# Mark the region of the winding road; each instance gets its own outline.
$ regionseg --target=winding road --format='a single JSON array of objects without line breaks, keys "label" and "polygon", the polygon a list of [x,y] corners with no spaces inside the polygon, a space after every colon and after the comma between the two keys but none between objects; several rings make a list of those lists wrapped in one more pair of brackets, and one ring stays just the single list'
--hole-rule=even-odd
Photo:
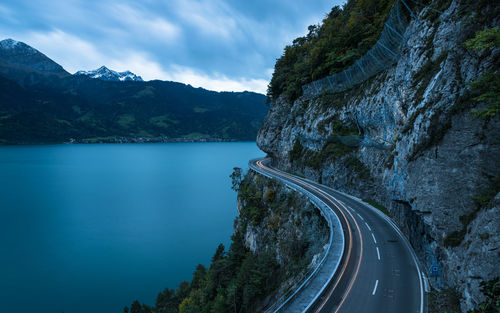
[{"label": "winding road", "polygon": [[[335,273],[329,276],[326,284],[319,290],[307,291],[307,284],[287,305],[282,307],[281,312],[297,312],[296,308],[292,309],[295,303],[301,301],[310,301],[306,309],[300,309],[304,312],[322,313],[326,312],[357,313],[370,312],[393,313],[426,313],[426,299],[427,281],[419,267],[419,263],[407,239],[390,219],[381,212],[365,204],[359,200],[313,181],[283,172],[269,166],[270,158],[250,161],[250,167],[254,170],[270,177],[299,186],[315,196],[328,206],[337,216],[341,223],[344,234],[344,249],[340,263]],[[317,292],[313,300],[304,300],[307,292]]]}]

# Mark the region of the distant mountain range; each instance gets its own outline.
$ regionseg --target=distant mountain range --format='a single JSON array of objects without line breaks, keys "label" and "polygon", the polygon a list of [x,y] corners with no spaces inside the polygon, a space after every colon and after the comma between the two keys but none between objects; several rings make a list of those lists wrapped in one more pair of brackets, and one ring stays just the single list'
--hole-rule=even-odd
[{"label": "distant mountain range", "polygon": [[129,72],[115,72],[104,66],[94,71],[80,71],[72,75],[61,66],[37,50],[23,43],[10,39],[0,41],[0,143],[13,144],[80,142],[205,141],[254,140],[268,109],[265,103],[265,95],[249,92],[215,92],[175,82],[154,80],[145,82],[141,77]]},{"label": "distant mountain range", "polygon": [[141,77],[129,71],[122,72],[118,72],[108,69],[105,65],[96,70],[86,71],[78,71],[73,75],[85,75],[92,78],[100,79],[106,81],[144,81]]}]

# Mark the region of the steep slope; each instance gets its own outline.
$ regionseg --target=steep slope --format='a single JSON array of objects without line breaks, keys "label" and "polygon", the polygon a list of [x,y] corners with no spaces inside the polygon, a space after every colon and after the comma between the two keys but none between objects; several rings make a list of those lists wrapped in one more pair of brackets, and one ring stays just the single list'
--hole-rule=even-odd
[{"label": "steep slope", "polygon": [[[500,26],[498,7],[485,1],[472,2],[461,0],[435,2],[422,8],[412,7],[419,20],[412,19],[407,29],[397,62],[381,73],[352,88],[336,93],[325,93],[313,98],[300,96],[301,91],[286,91],[282,95],[270,94],[273,98],[270,111],[258,135],[257,141],[260,148],[272,156],[276,166],[284,170],[296,172],[323,183],[366,199],[372,199],[387,206],[392,217],[409,238],[428,272],[433,287],[440,291],[449,287],[458,288],[462,296],[461,304],[463,311],[477,307],[483,298],[479,286],[480,282],[490,280],[500,275],[498,265],[500,233],[500,183],[500,113],[498,107],[498,78],[500,49],[494,42],[498,35],[486,36],[482,30],[495,34],[495,27]],[[290,102],[290,96],[299,98]]]},{"label": "steep slope", "polygon": [[24,43],[10,39],[7,39],[0,41],[0,74],[10,78],[21,84],[27,84],[39,80],[38,76],[41,75],[45,78],[53,76],[56,77],[66,77],[70,75],[59,65],[39,51]]}]

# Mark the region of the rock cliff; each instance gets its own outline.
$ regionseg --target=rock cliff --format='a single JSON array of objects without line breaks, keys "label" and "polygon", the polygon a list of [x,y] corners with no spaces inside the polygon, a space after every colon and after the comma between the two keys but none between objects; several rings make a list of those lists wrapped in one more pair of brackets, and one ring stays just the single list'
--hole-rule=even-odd
[{"label": "rock cliff", "polygon": [[275,291],[256,307],[256,311],[260,311],[265,307],[276,302],[279,297],[291,290],[295,290],[295,284],[315,268],[323,256],[329,241],[329,226],[319,211],[310,201],[307,197],[290,189],[281,183],[267,178],[250,170],[240,185],[238,196],[238,206],[239,216],[235,223],[235,233],[241,233],[246,247],[259,258],[266,254],[272,255],[279,269],[270,279],[274,282],[270,285],[277,285]]},{"label": "rock cliff", "polygon": [[409,238],[436,290],[455,286],[462,295],[461,308],[466,311],[475,307],[483,300],[478,283],[499,276],[500,206],[499,182],[500,164],[500,114],[477,117],[485,105],[473,100],[475,90],[471,83],[499,71],[500,48],[496,46],[478,51],[465,48],[464,43],[479,31],[498,27],[500,23],[495,5],[481,5],[468,1],[452,0],[443,5],[443,12],[437,15],[430,8],[423,8],[407,27],[400,58],[393,66],[352,89],[333,94],[324,94],[312,99],[303,96],[292,102],[283,94],[272,101],[269,113],[258,135],[257,142],[260,148],[272,156],[274,165],[283,170],[295,172],[340,190],[365,199],[372,199],[386,206],[394,220]]}]

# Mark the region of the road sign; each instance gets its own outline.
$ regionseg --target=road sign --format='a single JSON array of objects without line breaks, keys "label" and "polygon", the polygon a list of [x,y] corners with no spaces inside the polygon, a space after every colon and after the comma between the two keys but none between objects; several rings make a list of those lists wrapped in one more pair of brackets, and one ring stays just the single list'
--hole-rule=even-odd
[{"label": "road sign", "polygon": [[439,266],[437,265],[433,265],[432,267],[431,265],[430,271],[431,275],[437,276],[438,274],[439,276]]}]

